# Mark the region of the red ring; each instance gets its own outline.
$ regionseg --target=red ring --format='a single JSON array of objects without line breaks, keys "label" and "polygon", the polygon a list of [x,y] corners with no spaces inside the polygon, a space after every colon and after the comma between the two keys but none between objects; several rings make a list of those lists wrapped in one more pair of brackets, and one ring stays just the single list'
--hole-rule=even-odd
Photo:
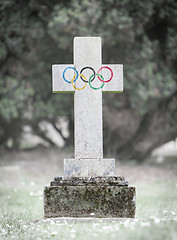
[{"label": "red ring", "polygon": [[106,82],[104,83],[109,82],[111,81],[113,77],[113,73],[112,69],[106,66],[101,67],[98,71],[97,74],[100,74],[98,73],[102,70],[100,69],[106,68],[110,70],[111,71],[111,75],[110,79],[105,81],[103,80],[98,76],[97,75],[98,79],[102,82]]}]

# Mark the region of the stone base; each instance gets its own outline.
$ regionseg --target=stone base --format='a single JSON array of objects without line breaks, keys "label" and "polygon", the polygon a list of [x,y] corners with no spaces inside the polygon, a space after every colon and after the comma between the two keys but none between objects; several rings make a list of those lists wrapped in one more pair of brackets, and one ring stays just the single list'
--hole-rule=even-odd
[{"label": "stone base", "polygon": [[135,215],[135,187],[128,187],[128,182],[122,177],[103,177],[81,178],[77,178],[65,179],[57,177],[51,182],[51,186],[46,186],[44,190],[44,214],[46,218],[61,217],[82,217],[123,218],[133,218]]}]

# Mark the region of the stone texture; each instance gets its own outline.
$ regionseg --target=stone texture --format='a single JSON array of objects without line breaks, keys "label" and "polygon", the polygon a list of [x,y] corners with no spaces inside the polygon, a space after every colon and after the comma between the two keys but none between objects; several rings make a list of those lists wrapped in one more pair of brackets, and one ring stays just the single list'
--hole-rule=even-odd
[{"label": "stone texture", "polygon": [[[82,91],[75,91],[74,100],[74,115],[75,119],[74,123],[75,129],[75,158],[81,159],[86,158],[103,158],[103,146],[102,108],[102,93],[101,89],[96,91],[91,88],[88,85],[87,88]],[[83,67],[91,66],[94,69],[99,69],[101,66],[101,37],[74,37],[74,67],[80,71]],[[88,71],[87,69],[84,74],[87,78]]]},{"label": "stone texture", "polygon": [[[52,90],[55,94],[55,92],[61,92],[59,93],[66,92],[75,92],[75,90],[71,84],[67,83],[63,80],[63,71],[68,67],[74,67],[74,65],[72,64],[54,64],[56,65],[52,65],[52,80],[53,78],[52,85]],[[74,77],[74,73],[75,74],[73,69],[69,69],[71,70],[67,71],[66,76],[67,79],[70,80]]]},{"label": "stone texture", "polygon": [[124,177],[117,177],[111,176],[109,177],[98,177],[82,178],[76,177],[70,178],[56,177],[55,176],[54,181],[53,180],[50,184],[50,186],[86,186],[90,185],[103,186],[128,186],[128,182],[127,181],[126,182]]},{"label": "stone texture", "polygon": [[[112,69],[113,71],[113,77],[111,81],[106,83],[105,84],[103,88],[102,87],[102,92],[115,92],[119,93],[123,92],[123,65],[119,64],[103,64],[102,67],[106,66]],[[101,70],[101,74],[103,75],[105,79],[109,79],[110,77],[110,71],[106,69],[102,69],[104,70]]]},{"label": "stone texture", "polygon": [[71,177],[84,177],[103,176],[114,176],[115,163],[115,159],[64,159],[64,175],[66,178]]},{"label": "stone texture", "polygon": [[[128,183],[119,177],[112,177],[108,178],[92,178],[86,179],[78,178],[70,179],[66,180],[61,178],[56,178],[51,184],[55,183],[58,186],[50,186],[46,186],[44,190],[44,211],[45,217],[100,217],[133,218],[135,215],[135,188],[127,185]],[[83,184],[85,185],[78,185]]]}]

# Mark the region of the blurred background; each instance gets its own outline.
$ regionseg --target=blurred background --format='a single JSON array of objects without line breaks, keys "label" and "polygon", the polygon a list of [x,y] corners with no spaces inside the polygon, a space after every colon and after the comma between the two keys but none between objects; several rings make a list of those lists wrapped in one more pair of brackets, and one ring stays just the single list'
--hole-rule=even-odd
[{"label": "blurred background", "polygon": [[[177,37],[176,31],[177,21],[177,3],[173,0],[159,0],[145,1],[137,0],[133,2],[129,0],[118,1],[114,0],[74,0],[70,1],[48,0],[1,0],[0,5],[0,149],[1,153],[16,150],[20,151],[35,148],[50,148],[55,146],[73,154],[73,94],[52,94],[51,65],[57,63],[73,63],[73,37],[78,36],[100,36],[102,40],[103,63],[119,63],[124,65],[124,90],[122,94],[107,93],[103,95],[104,131],[104,155],[114,157],[119,160],[133,160],[137,162],[141,162],[150,157],[157,156],[158,161],[163,161],[164,156],[169,155],[176,159],[177,153],[175,140],[177,136]],[[151,152],[166,143],[169,143],[163,148]],[[159,155],[159,151],[164,153]]]}]

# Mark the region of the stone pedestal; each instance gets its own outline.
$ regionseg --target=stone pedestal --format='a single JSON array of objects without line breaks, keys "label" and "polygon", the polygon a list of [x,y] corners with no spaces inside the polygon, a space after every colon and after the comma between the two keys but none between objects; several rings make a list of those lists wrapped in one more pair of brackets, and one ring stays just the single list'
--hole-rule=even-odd
[{"label": "stone pedestal", "polygon": [[102,177],[80,178],[75,177],[71,178],[65,178],[57,177],[51,182],[50,186],[46,186],[44,190],[44,213],[45,217],[49,218],[58,217],[84,217],[123,218],[133,218],[135,215],[135,187],[128,187],[128,182],[122,177]]}]

